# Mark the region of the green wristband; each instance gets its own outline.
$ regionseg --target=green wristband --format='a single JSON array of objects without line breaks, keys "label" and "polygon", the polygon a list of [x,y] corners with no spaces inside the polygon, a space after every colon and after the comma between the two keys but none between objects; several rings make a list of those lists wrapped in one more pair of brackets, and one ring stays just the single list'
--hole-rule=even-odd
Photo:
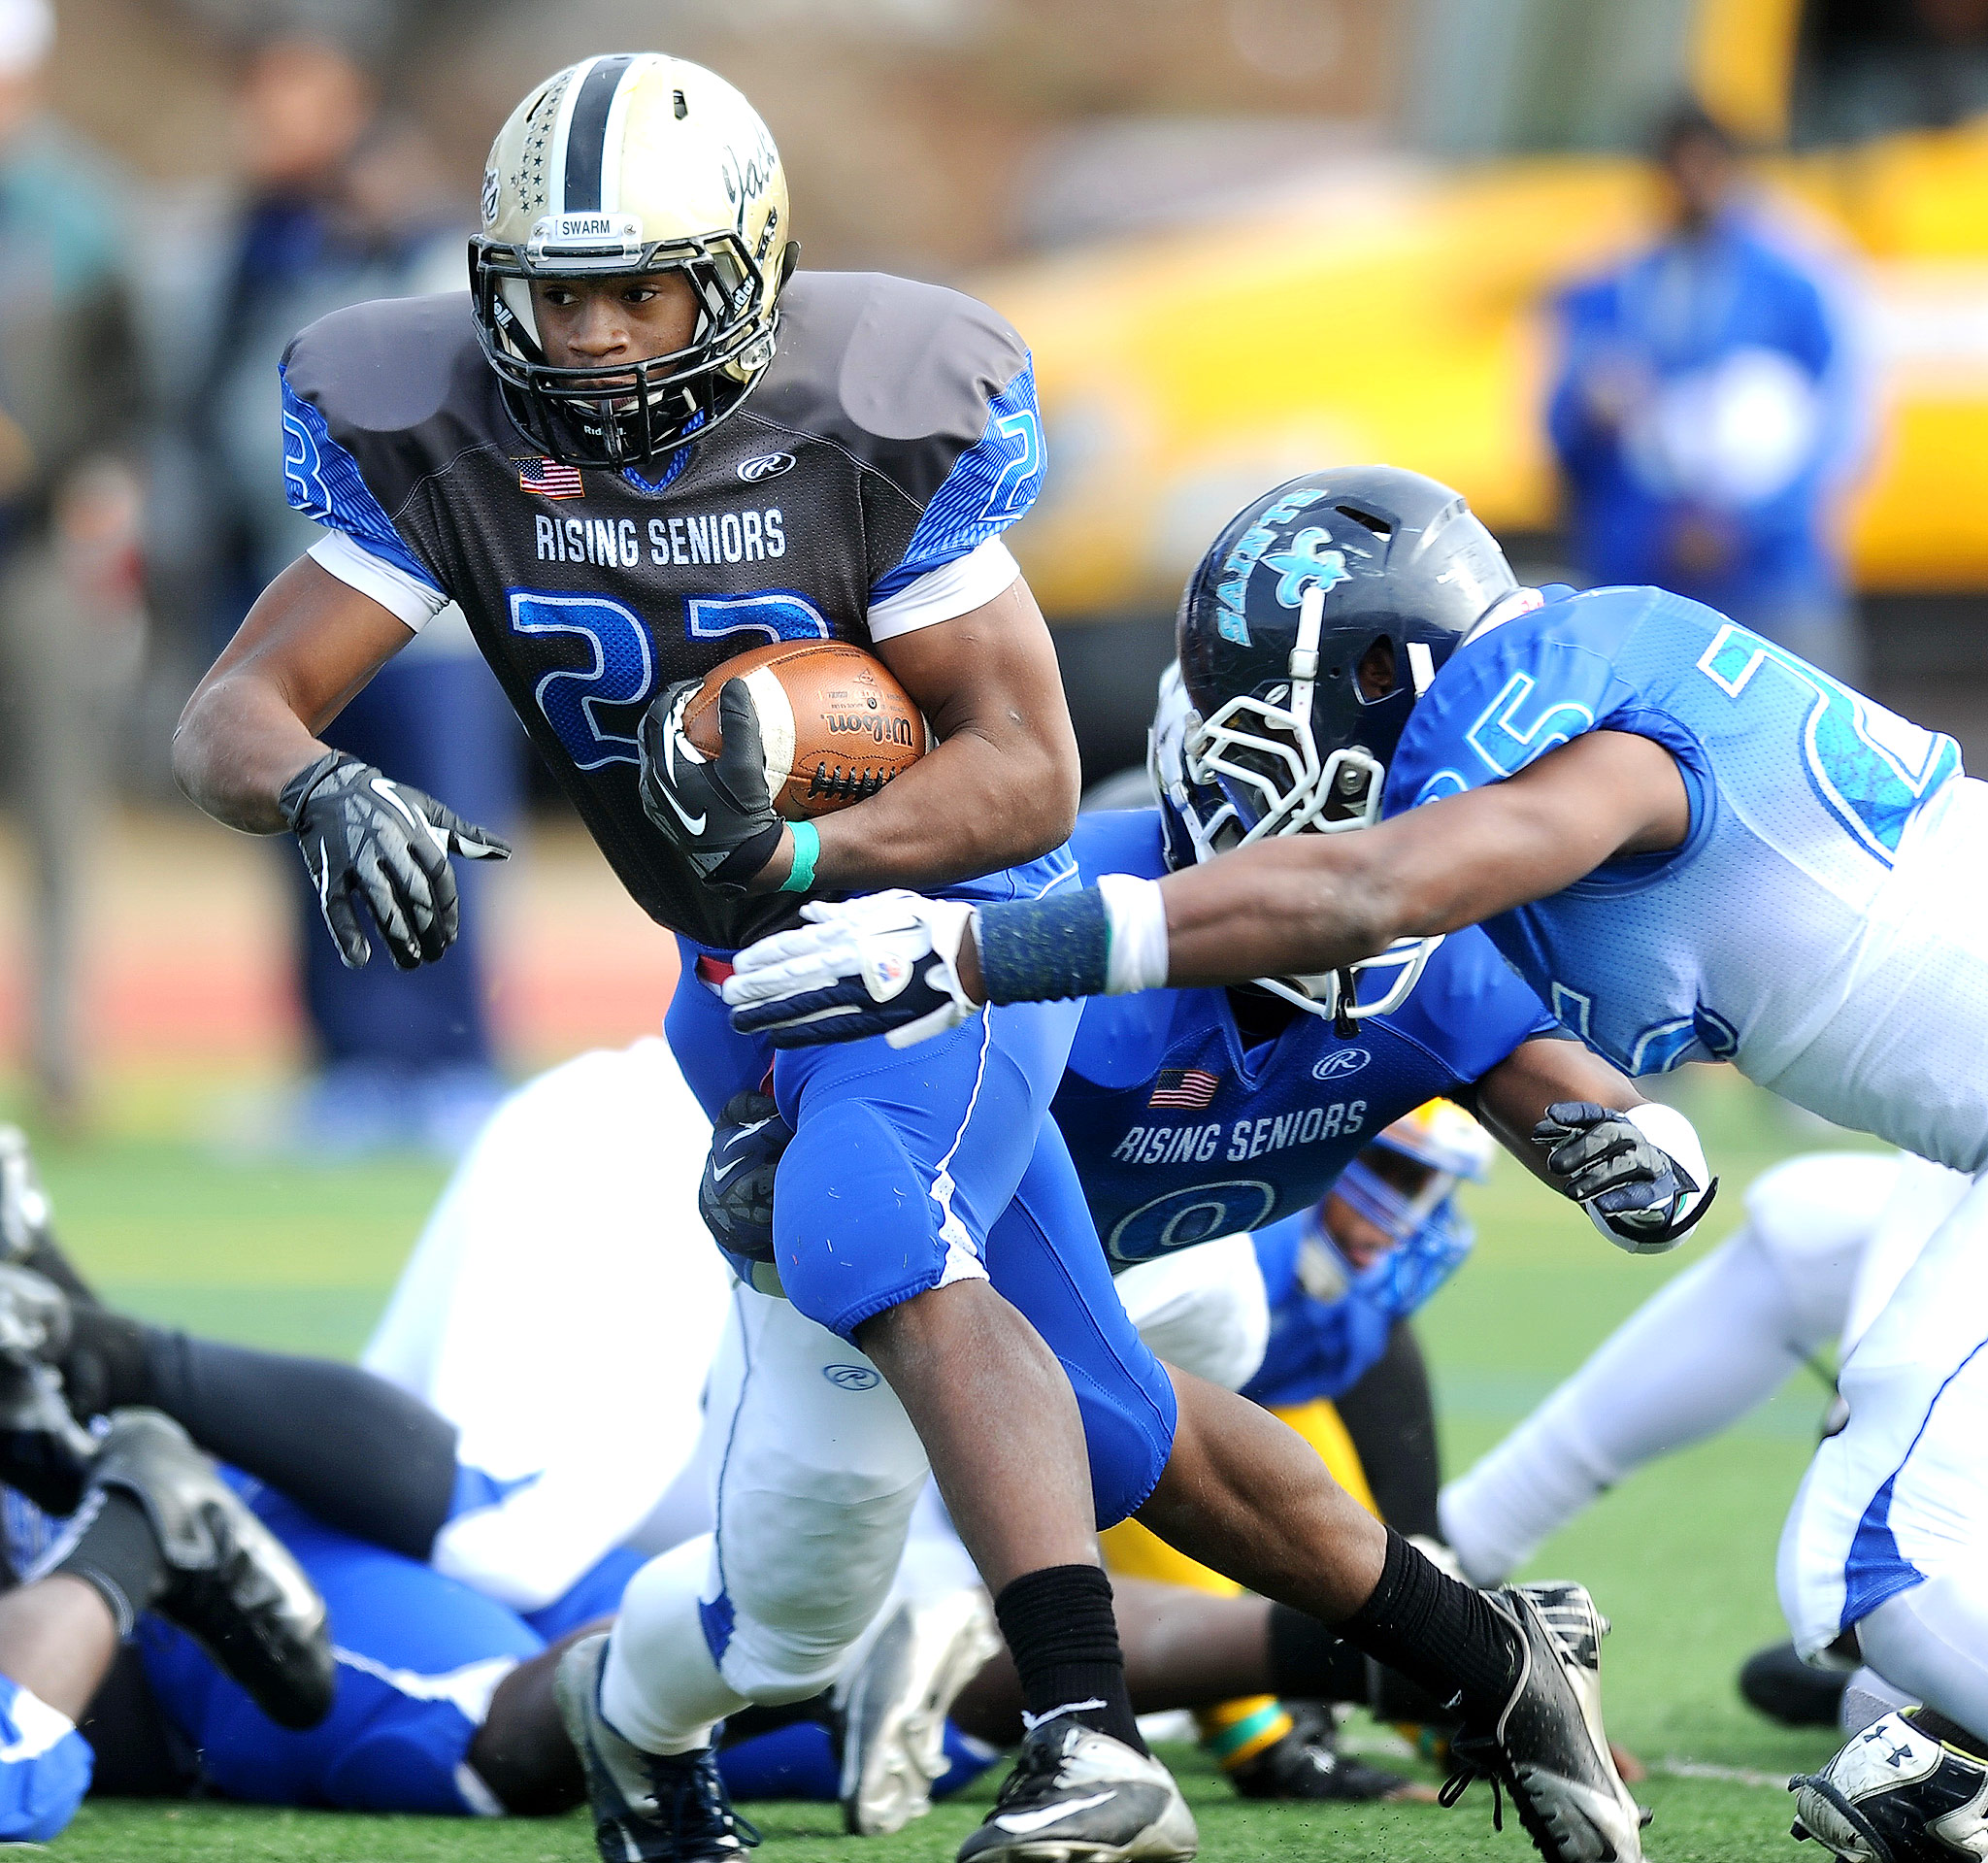
[{"label": "green wristband", "polygon": [[799,820],[789,823],[793,839],[793,860],[790,872],[778,890],[784,892],[806,892],[812,886],[820,845],[818,831],[812,821]]}]

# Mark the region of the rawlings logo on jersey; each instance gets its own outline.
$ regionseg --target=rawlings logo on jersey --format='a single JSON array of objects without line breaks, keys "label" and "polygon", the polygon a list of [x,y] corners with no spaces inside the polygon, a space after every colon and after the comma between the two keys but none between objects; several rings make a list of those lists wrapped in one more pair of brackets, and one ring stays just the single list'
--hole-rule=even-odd
[{"label": "rawlings logo on jersey", "polygon": [[1346,1076],[1364,1069],[1372,1059],[1371,1051],[1362,1048],[1344,1048],[1335,1049],[1321,1056],[1311,1067],[1312,1078],[1322,1081]]},{"label": "rawlings logo on jersey", "polygon": [[746,482],[758,482],[780,475],[792,469],[797,463],[795,456],[783,451],[776,451],[749,458],[741,462],[736,469],[737,478]]}]

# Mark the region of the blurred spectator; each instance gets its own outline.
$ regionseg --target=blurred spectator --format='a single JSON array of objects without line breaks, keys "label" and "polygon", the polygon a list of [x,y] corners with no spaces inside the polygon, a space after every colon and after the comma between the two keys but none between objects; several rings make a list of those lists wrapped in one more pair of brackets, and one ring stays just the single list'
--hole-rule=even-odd
[{"label": "blurred spectator", "polygon": [[1720,125],[1694,106],[1667,117],[1655,147],[1668,224],[1658,243],[1605,276],[1573,287],[1558,301],[1563,355],[1548,424],[1570,492],[1571,538],[1581,571],[1592,583],[1657,583],[1705,602],[1853,683],[1861,674],[1861,650],[1842,560],[1839,509],[1848,477],[1865,459],[1870,424],[1869,383],[1854,355],[1839,284],[1773,226],[1759,204],[1740,199],[1735,149]]},{"label": "blurred spectator", "polygon": [[139,379],[114,187],[93,157],[42,112],[39,81],[55,27],[47,0],[0,0],[0,681],[11,775],[30,847],[33,892],[32,1071],[47,1113],[60,1122],[78,1114],[84,1084],[79,985],[85,876],[105,797],[119,764],[117,728],[139,672],[145,630],[138,595],[139,483],[128,462],[140,408]]},{"label": "blurred spectator", "polygon": [[[315,540],[318,528],[285,504],[278,367],[288,338],[320,316],[355,301],[464,286],[465,213],[440,187],[425,148],[412,128],[382,116],[375,83],[351,52],[320,36],[282,36],[262,41],[244,61],[237,94],[247,193],[224,244],[227,267],[195,406],[232,549],[220,569],[216,649],[265,583]],[[405,975],[379,958],[358,973],[343,970],[293,849],[283,849],[295,886],[300,982],[320,1072],[294,1111],[287,1142],[317,1152],[417,1143],[450,1152],[468,1139],[499,1093],[485,1011],[482,877],[463,873],[463,935],[444,961]],[[448,609],[381,673],[324,734],[327,741],[496,826],[517,814],[521,742],[508,704],[477,651],[459,610]]]}]

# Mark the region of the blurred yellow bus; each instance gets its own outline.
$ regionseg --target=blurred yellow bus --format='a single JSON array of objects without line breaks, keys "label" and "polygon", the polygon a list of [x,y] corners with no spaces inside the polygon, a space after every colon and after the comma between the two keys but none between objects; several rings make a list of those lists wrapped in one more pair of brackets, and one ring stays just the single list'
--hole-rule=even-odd
[{"label": "blurred yellow bus", "polygon": [[[1872,341],[1887,399],[1882,443],[1850,515],[1856,582],[1864,593],[1988,592],[1988,0],[1427,0],[1419,16],[1408,156],[1359,158],[1310,183],[1265,176],[1262,198],[1243,211],[1070,250],[977,282],[1033,344],[1052,462],[1044,499],[1015,540],[1044,609],[1058,624],[1167,615],[1199,550],[1238,504],[1290,473],[1332,460],[1389,459],[1454,482],[1507,537],[1553,530],[1557,488],[1542,428],[1548,293],[1649,234],[1653,198],[1639,151],[1656,113],[1689,88],[1757,149],[1764,181],[1862,259],[1875,309]],[[1936,15],[1960,36],[1951,55],[1929,61],[1908,36]]]}]

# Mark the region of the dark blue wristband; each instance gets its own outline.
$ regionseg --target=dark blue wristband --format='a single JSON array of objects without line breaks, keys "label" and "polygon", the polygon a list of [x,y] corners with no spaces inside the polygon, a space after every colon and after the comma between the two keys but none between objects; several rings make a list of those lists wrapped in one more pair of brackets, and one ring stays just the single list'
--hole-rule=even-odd
[{"label": "dark blue wristband", "polygon": [[1102,894],[1093,887],[1045,899],[979,907],[976,928],[986,1001],[999,1004],[1098,995],[1106,991],[1110,942],[1109,918]]}]

